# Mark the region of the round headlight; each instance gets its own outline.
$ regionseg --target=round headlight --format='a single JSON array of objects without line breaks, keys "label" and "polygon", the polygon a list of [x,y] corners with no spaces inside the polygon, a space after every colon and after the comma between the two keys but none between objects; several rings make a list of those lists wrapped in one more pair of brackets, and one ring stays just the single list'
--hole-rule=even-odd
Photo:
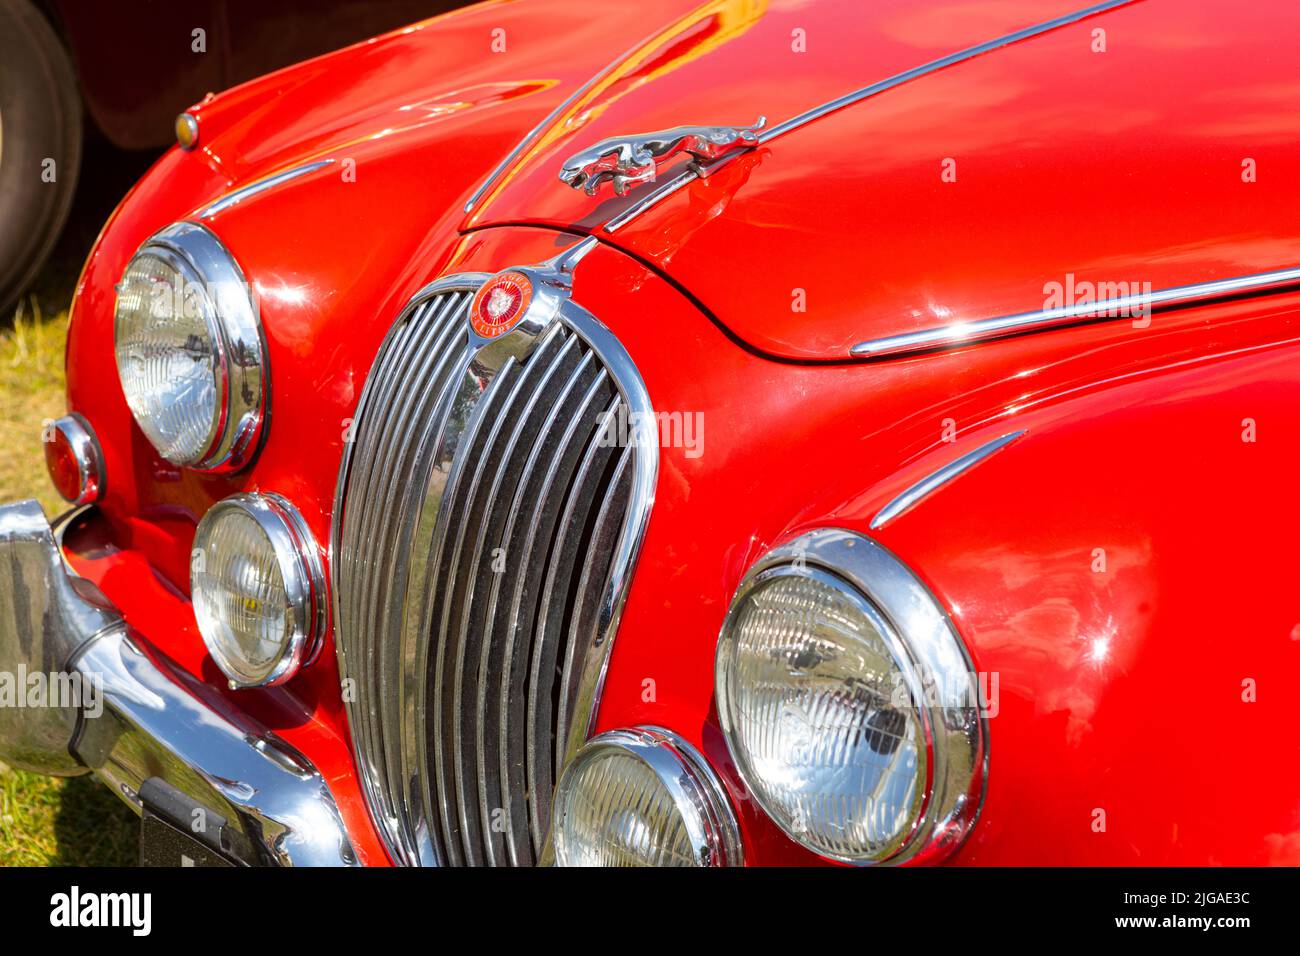
[{"label": "round headlight", "polygon": [[119,283],[114,325],[115,356],[123,393],[137,423],[161,456],[172,463],[209,470],[238,468],[247,463],[254,449],[264,413],[265,395],[264,352],[260,323],[250,289],[238,265],[212,233],[193,223],[176,223],[149,239],[130,261]]},{"label": "round headlight", "polygon": [[736,866],[742,861],[738,831],[722,789],[703,758],[679,737],[661,729],[644,727],[608,732],[593,738],[574,756],[557,785],[552,820],[552,845],[557,866]]},{"label": "round headlight", "polygon": [[716,657],[716,690],[720,722],[738,771],[759,804],[786,834],[823,857],[849,863],[895,862],[948,852],[965,835],[977,811],[986,755],[974,671],[946,615],[917,578],[875,541],[834,529],[810,534],[766,556],[743,580],[723,626]]},{"label": "round headlight", "polygon": [[326,625],[326,595],[319,550],[308,528],[292,505],[277,495],[236,495],[222,500],[211,508],[198,525],[191,557],[191,595],[197,623],[210,654],[234,687],[281,684],[315,656]]}]

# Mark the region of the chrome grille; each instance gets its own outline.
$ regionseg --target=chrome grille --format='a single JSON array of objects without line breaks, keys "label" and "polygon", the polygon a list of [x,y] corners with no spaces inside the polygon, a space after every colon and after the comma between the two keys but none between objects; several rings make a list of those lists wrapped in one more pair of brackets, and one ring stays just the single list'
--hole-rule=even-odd
[{"label": "chrome grille", "polygon": [[[331,541],[335,630],[354,749],[371,811],[396,863],[523,866],[537,861],[549,822],[551,796],[559,771],[590,728],[611,641],[650,506],[658,451],[643,426],[652,419],[644,387],[618,341],[590,315],[568,300],[523,359],[507,357],[492,369],[473,355],[465,320],[472,292],[486,277],[474,274],[442,280],[425,290],[402,312],[381,349],[360,400],[341,468]],[[633,421],[633,441],[611,441],[616,423]]]}]

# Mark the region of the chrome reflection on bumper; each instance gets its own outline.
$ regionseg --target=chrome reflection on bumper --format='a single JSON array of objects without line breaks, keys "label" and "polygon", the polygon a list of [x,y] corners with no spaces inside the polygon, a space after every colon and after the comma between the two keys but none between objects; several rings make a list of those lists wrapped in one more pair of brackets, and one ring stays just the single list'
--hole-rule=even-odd
[{"label": "chrome reflection on bumper", "polygon": [[47,699],[40,707],[0,705],[0,759],[13,766],[62,776],[92,771],[139,813],[141,784],[157,777],[233,823],[256,849],[256,857],[243,862],[288,865],[357,865],[357,860],[333,798],[319,772],[302,755],[243,715],[233,711],[199,682],[148,650],[93,584],[70,573],[40,506],[32,500],[0,507],[0,672],[14,682],[18,674],[61,675],[58,686],[86,688],[75,703]]},{"label": "chrome reflection on bumper", "polygon": [[0,760],[17,768],[61,776],[83,775],[87,769],[68,749],[80,718],[79,708],[50,699],[38,688],[38,698],[28,701],[28,678],[47,682],[49,675],[65,673],[66,666],[80,645],[110,631],[124,629],[122,619],[88,581],[68,574],[51,529],[39,504],[31,500],[0,507],[0,679],[10,686],[0,688]]}]

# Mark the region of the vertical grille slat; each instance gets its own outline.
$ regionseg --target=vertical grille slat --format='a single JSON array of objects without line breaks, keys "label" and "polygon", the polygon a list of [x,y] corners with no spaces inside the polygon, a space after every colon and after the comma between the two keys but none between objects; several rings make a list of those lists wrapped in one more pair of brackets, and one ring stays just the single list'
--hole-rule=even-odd
[{"label": "vertical grille slat", "polygon": [[463,804],[477,808],[490,862],[497,865],[505,861],[504,832],[493,826],[492,810],[500,808],[486,806],[486,784],[494,786],[498,768],[487,769],[484,751],[483,711],[491,669],[499,669],[505,662],[492,658],[493,639],[487,628],[493,593],[499,579],[491,563],[495,548],[509,549],[504,534],[510,511],[499,506],[506,498],[512,499],[528,452],[544,428],[549,412],[562,399],[568,379],[582,367],[576,338],[570,337],[533,390],[524,409],[515,422],[486,498],[493,505],[484,517],[468,568],[487,582],[487,587],[478,589],[472,604],[467,604],[462,613],[461,630],[465,661],[459,675],[464,683],[455,690],[461,702],[462,728],[457,737],[457,770]]},{"label": "vertical grille slat", "polygon": [[[354,690],[347,704],[354,749],[367,800],[394,862],[457,865],[529,865],[538,859],[549,822],[552,791],[566,741],[591,721],[572,687],[592,651],[616,626],[607,609],[620,603],[652,499],[658,449],[608,440],[619,411],[649,411],[648,399],[627,355],[603,326],[569,302],[526,352],[483,366],[470,348],[465,316],[479,275],[443,279],[408,304],[384,342],[363,391],[340,472],[331,542],[335,629],[341,671]],[[620,594],[611,594],[613,564],[621,566]]]},{"label": "vertical grille slat", "polygon": [[417,708],[417,718],[422,713],[427,714],[428,734],[433,744],[432,763],[425,774],[430,784],[430,797],[439,815],[446,845],[446,862],[456,866],[464,863],[458,818],[448,785],[447,770],[451,745],[450,737],[443,733],[444,698],[451,696],[442,676],[446,668],[447,650],[445,616],[442,608],[452,597],[435,584],[445,576],[447,540],[451,532],[449,515],[455,515],[468,488],[464,473],[474,468],[481,459],[490,430],[478,427],[481,422],[497,416],[516,372],[513,364],[507,364],[497,373],[468,422],[460,440],[461,447],[451,469],[438,518],[429,575],[425,582],[430,606],[419,624],[436,650],[424,672],[426,697],[432,690],[432,708]]},{"label": "vertical grille slat", "polygon": [[[391,456],[400,445],[392,439],[393,431],[404,422],[410,422],[409,406],[416,394],[410,383],[426,364],[438,358],[437,348],[454,329],[452,322],[445,322],[440,329],[435,325],[435,334],[426,336],[423,347],[411,348],[415,338],[427,330],[430,318],[445,319],[468,300],[461,294],[439,302],[429,302],[418,309],[384,357],[394,361],[385,365],[374,392],[374,401],[380,408],[398,405],[399,413],[376,420],[372,431],[369,418],[361,419],[356,440],[362,451],[356,465],[359,513],[353,522],[356,533],[347,552],[364,558],[354,572],[375,585],[381,580],[378,563],[385,555],[357,547],[360,541],[374,537],[376,523],[380,520],[379,505],[384,499],[375,485],[393,471]],[[351,622],[362,638],[357,656],[358,692],[369,701],[364,730],[372,753],[377,755],[382,748],[383,730],[378,711],[382,709],[383,698],[375,683],[372,637],[377,635],[369,589],[365,589],[361,600],[356,602]],[[385,789],[384,813],[394,821],[398,814],[391,789]],[[410,354],[406,363],[399,362],[403,352]]]},{"label": "vertical grille slat", "polygon": [[[432,583],[439,611],[435,613],[433,638],[437,643],[436,667],[430,678],[435,689],[435,707],[431,717],[435,742],[437,800],[448,836],[450,859],[455,862],[476,862],[455,797],[454,762],[454,710],[459,706],[454,696],[454,669],[456,665],[456,649],[449,630],[454,611],[464,596],[456,593],[455,586],[465,587],[466,581],[454,577],[454,568],[460,557],[469,505],[473,498],[491,441],[495,434],[492,423],[500,424],[504,414],[490,416],[485,413],[472,420],[466,434],[468,450],[464,460],[467,468],[473,468],[466,482],[457,482],[454,495],[447,497],[440,521],[448,539],[441,542],[438,565]],[[506,374],[514,370],[507,365],[497,380],[501,404],[507,409],[517,389],[505,390]]]},{"label": "vertical grille slat", "polygon": [[[372,375],[373,387],[367,387],[363,402],[371,401],[385,407],[391,405],[399,380],[400,365],[397,357],[399,350],[406,351],[419,323],[417,315],[401,333],[377,374]],[[374,459],[386,446],[379,437],[369,434],[392,425],[387,417],[373,419],[366,417],[354,420],[354,428],[359,432],[357,444],[362,450],[353,463],[354,481],[359,489],[368,488],[374,469]],[[341,558],[346,561],[345,570],[358,577],[365,577],[365,564],[372,556],[358,547],[362,527],[366,524],[365,513],[370,504],[370,497],[363,493],[355,496],[354,508],[358,513],[351,518],[348,526],[352,530],[341,553]],[[354,681],[366,681],[367,639],[370,629],[358,619],[361,609],[354,604],[348,608],[350,630],[362,637],[353,667]],[[367,714],[360,729],[370,740],[373,753],[373,738],[376,728],[373,716]],[[372,693],[366,698],[368,706],[379,706],[378,697]],[[385,795],[385,815],[395,819],[395,814]],[[358,699],[362,688],[356,687]]]},{"label": "vertical grille slat", "polygon": [[[429,642],[418,638],[428,632],[427,615],[430,604],[428,550],[416,547],[411,550],[402,619],[401,651],[394,663],[397,672],[402,740],[401,754],[402,778],[408,809],[417,832],[417,842],[422,835],[434,854],[433,860],[447,859],[443,831],[429,820],[430,797],[424,782],[427,775],[427,745],[419,717],[425,705],[428,682],[424,675],[427,668]],[[421,490],[425,502],[440,502],[449,478],[451,444],[448,437],[463,432],[466,412],[473,396],[480,393],[479,383],[473,375],[461,374],[459,384],[454,383],[445,390],[434,425],[430,429],[433,461],[426,487]],[[438,513],[426,506],[414,523],[413,533],[418,541],[431,540]]]},{"label": "vertical grille slat", "polygon": [[472,782],[464,780],[463,737],[464,712],[462,698],[467,636],[464,620],[473,601],[475,569],[468,563],[474,540],[488,509],[490,486],[485,479],[504,457],[506,437],[511,433],[511,417],[523,413],[532,388],[544,379],[552,358],[561,347],[558,335],[551,335],[539,345],[527,366],[520,371],[499,415],[489,422],[480,418],[478,427],[490,429],[483,451],[476,464],[470,489],[461,509],[445,518],[459,526],[444,578],[436,586],[448,593],[439,630],[446,650],[440,679],[443,689],[442,731],[449,744],[444,750],[442,769],[446,783],[444,801],[455,809],[466,860],[471,866],[486,863],[484,840],[479,825],[476,799],[471,806],[467,796]]},{"label": "vertical grille slat", "polygon": [[[360,532],[366,539],[396,540],[396,546],[378,554],[370,570],[370,585],[362,605],[363,620],[373,636],[370,644],[375,645],[388,639],[393,616],[388,604],[396,580],[402,571],[396,556],[401,552],[402,516],[406,509],[409,486],[403,491],[398,485],[415,471],[415,459],[419,451],[418,428],[427,413],[427,404],[441,393],[441,382],[455,356],[450,344],[455,337],[455,327],[444,319],[463,302],[452,296],[442,308],[428,311],[415,322],[431,329],[430,344],[419,350],[419,361],[411,363],[412,373],[399,387],[400,403],[393,421],[398,427],[383,436],[383,457],[375,473],[366,516],[374,521]],[[379,704],[378,736],[383,752],[390,794],[402,794],[396,735],[398,731],[394,688],[384,672],[384,663],[371,648],[365,664]]]},{"label": "vertical grille slat", "polygon": [[[574,700],[577,691],[576,672],[598,635],[598,614],[616,538],[620,531],[631,478],[630,463],[633,449],[629,446],[618,456],[603,500],[597,513],[585,547],[585,556],[575,594],[575,606],[571,612],[558,700],[558,725],[567,728],[574,711]],[[562,734],[555,737],[555,772],[557,777],[562,768],[567,740]]]},{"label": "vertical grille slat", "polygon": [[[407,553],[413,531],[412,512],[418,507],[419,489],[427,480],[432,465],[430,441],[437,438],[426,427],[446,398],[446,386],[464,352],[463,337],[457,337],[455,327],[448,322],[444,331],[445,318],[467,304],[465,300],[454,300],[434,321],[440,335],[431,353],[440,356],[431,374],[422,375],[419,401],[410,409],[408,428],[398,441],[410,451],[398,458],[387,477],[382,500],[395,504],[388,509],[392,517],[381,534],[384,540],[396,539],[396,545],[388,553],[379,606],[382,616],[374,625],[383,645],[400,645],[402,620],[399,608],[394,608],[395,595],[406,592],[406,568],[397,556]],[[382,735],[386,763],[389,770],[389,786],[399,795],[409,817],[413,805],[401,757],[401,658],[390,654],[380,661],[379,693],[381,701]]]},{"label": "vertical grille slat", "polygon": [[559,526],[556,543],[548,567],[540,601],[529,680],[525,743],[528,792],[532,797],[529,808],[536,852],[540,854],[540,838],[549,822],[550,794],[554,785],[552,742],[562,736],[551,733],[557,713],[555,698],[559,683],[556,676],[565,659],[560,642],[570,605],[569,585],[579,561],[592,506],[600,502],[601,482],[614,450],[601,439],[617,415],[621,403],[617,398],[605,413],[595,434],[591,437]]},{"label": "vertical grille slat", "polygon": [[478,820],[477,830],[488,861],[494,865],[504,852],[502,837],[480,816],[475,761],[475,745],[477,738],[477,706],[485,596],[481,584],[492,579],[491,565],[483,560],[490,540],[498,540],[506,515],[505,509],[498,507],[502,484],[510,470],[518,467],[519,444],[531,444],[531,437],[543,423],[539,411],[554,404],[557,391],[577,361],[577,340],[571,336],[560,344],[553,358],[544,352],[530,361],[521,381],[516,400],[501,421],[504,426],[492,442],[473,511],[473,533],[465,543],[471,547],[458,569],[468,580],[458,622],[452,622],[458,655],[453,681],[453,695],[458,704],[454,712],[454,770],[457,783],[456,800],[467,830],[475,829],[474,819]]},{"label": "vertical grille slat", "polygon": [[[508,792],[501,791],[500,712],[498,701],[511,673],[514,645],[506,614],[510,603],[501,599],[503,591],[511,595],[520,569],[518,554],[528,544],[516,533],[517,520],[525,503],[535,504],[540,483],[548,470],[543,461],[558,461],[556,445],[576,412],[588,385],[598,374],[593,353],[586,351],[576,363],[557,363],[557,370],[564,373],[550,388],[538,391],[539,407],[550,410],[530,417],[538,423],[535,430],[519,430],[511,445],[517,461],[514,473],[499,472],[491,493],[494,499],[510,497],[509,509],[499,511],[487,542],[500,548],[500,566],[492,565],[482,621],[474,711],[474,739],[480,817],[493,831],[494,860],[517,862],[518,852],[511,837]],[[514,493],[501,479],[509,477]]]},{"label": "vertical grille slat", "polygon": [[526,865],[535,859],[529,810],[538,797],[528,790],[526,770],[526,709],[534,645],[533,636],[544,576],[556,532],[590,436],[615,389],[603,368],[583,396],[578,410],[569,422],[556,454],[552,457],[535,500],[522,486],[512,512],[516,515],[527,501],[537,501],[521,547],[516,551],[520,564],[504,625],[510,667],[503,672],[503,682],[499,694],[498,754],[501,766],[500,778],[503,794],[526,794],[527,806],[515,806],[508,799],[505,805],[508,843],[513,864]]}]

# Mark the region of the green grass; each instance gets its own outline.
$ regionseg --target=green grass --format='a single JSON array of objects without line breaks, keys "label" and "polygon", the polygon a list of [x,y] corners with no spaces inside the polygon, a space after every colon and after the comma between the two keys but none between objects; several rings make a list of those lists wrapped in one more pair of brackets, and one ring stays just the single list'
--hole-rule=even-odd
[{"label": "green grass", "polygon": [[64,508],[46,474],[41,441],[43,421],[61,416],[65,412],[63,359],[68,317],[66,311],[50,316],[42,315],[36,296],[20,304],[13,318],[12,326],[0,332],[0,503],[33,497],[40,501],[51,518]]},{"label": "green grass", "polygon": [[137,859],[138,817],[93,776],[60,779],[14,770],[0,764],[0,866],[90,866],[133,865]]},{"label": "green grass", "polygon": [[[137,816],[94,777],[50,778],[9,768],[0,762],[0,866],[81,865],[131,865],[136,861]],[[51,518],[64,508],[46,474],[41,443],[42,421],[59,417],[65,412],[63,357],[68,318],[66,309],[52,315],[43,314],[36,295],[21,304],[11,326],[0,331],[0,504],[33,497],[40,501]]]}]

